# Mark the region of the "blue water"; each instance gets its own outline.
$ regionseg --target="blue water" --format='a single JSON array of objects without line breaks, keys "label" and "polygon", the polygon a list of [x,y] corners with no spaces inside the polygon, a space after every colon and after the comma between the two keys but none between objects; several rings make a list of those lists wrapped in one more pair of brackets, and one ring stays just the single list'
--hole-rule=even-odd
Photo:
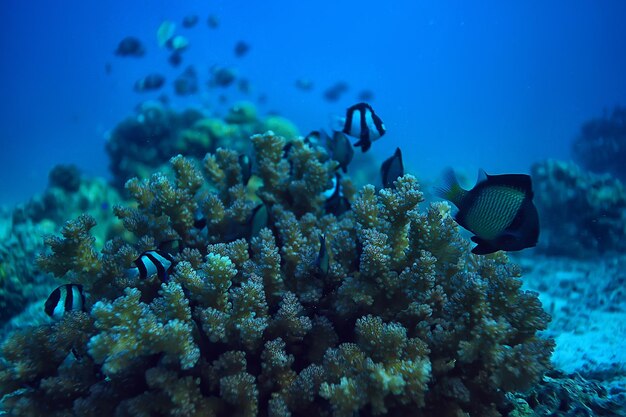
[{"label": "blue water", "polygon": [[[107,159],[104,149],[106,132],[131,113],[139,101],[158,97],[159,93],[136,94],[132,89],[135,80],[153,71],[164,73],[170,81],[192,62],[204,81],[208,78],[208,67],[213,64],[236,65],[240,74],[250,79],[256,91],[269,97],[261,111],[276,111],[296,122],[303,133],[328,124],[333,115],[339,115],[356,100],[356,92],[370,88],[375,94],[373,104],[389,131],[372,149],[382,159],[401,146],[408,171],[424,178],[434,178],[446,165],[472,172],[480,166],[490,172],[528,172],[531,163],[548,157],[569,158],[571,142],[582,122],[618,104],[626,105],[625,1],[486,2],[397,0],[389,3],[369,1],[317,1],[269,0],[261,2],[238,0],[175,1],[5,0],[0,2],[0,145],[0,203],[20,202],[46,186],[48,170],[57,163],[75,163],[90,175],[107,175]],[[157,47],[156,30],[164,18],[178,22],[193,12],[201,18],[196,28],[177,30],[192,42],[182,66],[174,70],[166,61],[168,54]],[[130,34],[143,40],[148,53],[142,58],[121,58],[112,54],[119,41]],[[347,81],[351,90],[339,101],[331,104],[322,98],[322,92],[337,81]],[[295,80],[303,76],[315,81],[314,91],[304,93],[294,87]],[[234,58],[233,45],[241,39],[252,45],[248,56]],[[174,107],[196,106],[205,98],[174,99]],[[209,13],[220,17],[220,28],[211,31],[205,23]],[[112,74],[105,74],[105,64],[111,64]],[[174,98],[170,84],[164,89]]]}]

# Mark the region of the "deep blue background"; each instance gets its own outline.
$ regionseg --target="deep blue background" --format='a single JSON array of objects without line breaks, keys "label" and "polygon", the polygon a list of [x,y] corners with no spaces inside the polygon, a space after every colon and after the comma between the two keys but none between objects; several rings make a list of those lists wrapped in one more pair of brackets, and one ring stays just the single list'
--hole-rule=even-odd
[{"label": "deep blue background", "polygon": [[[237,65],[240,73],[251,80],[257,91],[270,97],[262,111],[276,110],[299,124],[303,133],[328,124],[330,119],[355,102],[358,90],[368,88],[377,93],[373,105],[386,124],[389,133],[372,148],[381,159],[401,145],[408,170],[424,178],[434,178],[446,165],[471,172],[480,167],[492,173],[528,171],[532,162],[548,157],[569,158],[569,147],[582,122],[617,104],[626,104],[626,1],[568,1],[482,2],[397,0],[392,2],[358,1],[229,0],[182,1],[4,0],[0,2],[0,145],[0,203],[22,201],[45,186],[49,169],[57,163],[75,162],[89,174],[106,175],[105,135],[143,99],[154,98],[159,94],[136,94],[132,90],[133,81],[151,71],[163,72],[170,80],[192,62],[205,80],[211,64]],[[192,41],[184,65],[175,71],[166,63],[167,53],[156,46],[156,29],[165,18],[179,22],[189,13],[197,13],[201,20],[195,29],[177,29]],[[121,58],[112,55],[118,43],[127,34],[140,37],[148,50],[143,59]],[[329,103],[322,100],[322,90],[339,80],[346,80],[352,88],[340,102]],[[252,44],[249,55],[239,60],[232,55],[233,45],[240,39]],[[298,77],[307,77],[315,81],[315,90],[305,94],[292,86]],[[205,89],[202,96],[174,103],[179,106],[216,100]],[[221,27],[211,31],[204,22],[211,12],[220,17]],[[112,65],[112,74],[105,75],[105,63]]]}]

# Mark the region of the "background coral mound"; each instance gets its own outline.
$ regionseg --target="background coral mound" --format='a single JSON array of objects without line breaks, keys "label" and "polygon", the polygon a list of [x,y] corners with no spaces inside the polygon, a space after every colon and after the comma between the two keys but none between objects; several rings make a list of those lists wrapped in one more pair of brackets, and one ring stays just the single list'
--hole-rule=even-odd
[{"label": "background coral mound", "polygon": [[626,190],[621,182],[608,174],[595,174],[582,169],[574,163],[563,161],[549,160],[532,166],[532,175],[535,186],[535,199],[542,223],[542,236],[537,250],[550,255],[562,255],[580,258],[586,258],[600,255],[624,253],[626,249]]},{"label": "background coral mound", "polygon": [[[503,254],[480,258],[470,254],[467,242],[459,236],[446,204],[434,204],[421,211],[422,194],[414,176],[401,176],[393,190],[366,186],[354,195],[348,180],[342,181],[353,208],[339,217],[324,212],[323,190],[329,188],[337,166],[323,150],[296,138],[287,148],[285,139],[270,132],[251,137],[260,184],[255,197],[242,184],[236,152],[220,149],[206,157],[201,167],[180,156],[171,159],[174,179],[159,174],[144,180],[131,180],[126,184],[137,203],[134,208],[116,207],[116,213],[137,239],[131,244],[114,238],[98,253],[88,231],[95,223],[86,216],[68,224],[60,237],[46,240],[53,251],[41,258],[40,266],[64,279],[83,284],[87,294],[87,313],[71,313],[58,323],[20,331],[3,344],[0,383],[5,408],[16,416],[254,416],[455,415],[498,416],[510,409],[505,392],[530,388],[547,369],[554,342],[537,336],[549,320],[534,293],[520,290],[519,268],[509,265]],[[164,239],[180,239],[183,249],[176,255],[178,264],[166,283],[154,276],[142,281],[124,274],[134,257]],[[270,213],[266,227],[254,231],[247,226],[261,199]],[[319,266],[320,235],[325,236],[330,260],[329,269]],[[206,227],[200,230],[192,225],[197,212],[207,217]]]},{"label": "background coral mound", "polygon": [[626,182],[626,140],[626,108],[618,106],[610,113],[598,118],[589,120],[582,125],[580,132],[572,144],[572,148],[577,161],[585,168],[597,173],[609,173]]}]

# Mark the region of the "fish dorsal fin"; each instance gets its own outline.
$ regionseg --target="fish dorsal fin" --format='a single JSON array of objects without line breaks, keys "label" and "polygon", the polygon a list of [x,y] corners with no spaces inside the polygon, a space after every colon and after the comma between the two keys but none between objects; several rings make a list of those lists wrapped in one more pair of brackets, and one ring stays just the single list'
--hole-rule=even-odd
[{"label": "fish dorsal fin", "polygon": [[479,167],[478,174],[476,184],[477,185],[481,183],[485,182],[488,180],[489,176],[485,171],[484,169],[480,168]]},{"label": "fish dorsal fin", "polygon": [[526,174],[504,174],[500,175],[487,175],[487,179],[486,182],[491,186],[501,186],[508,187],[516,189],[523,191],[524,195],[528,198],[532,198],[533,196],[532,181],[530,176]]},{"label": "fish dorsal fin", "polygon": [[435,188],[434,193],[438,196],[449,201],[459,208],[460,203],[467,194],[467,190],[464,190],[460,185],[453,170],[449,168],[444,171],[442,185]]}]

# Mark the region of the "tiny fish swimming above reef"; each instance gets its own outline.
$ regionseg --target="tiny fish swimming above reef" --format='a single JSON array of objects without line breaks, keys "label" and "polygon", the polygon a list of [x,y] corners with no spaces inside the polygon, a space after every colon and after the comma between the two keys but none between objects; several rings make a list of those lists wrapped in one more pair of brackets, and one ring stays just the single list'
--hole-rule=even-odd
[{"label": "tiny fish swimming above reef", "polygon": [[126,56],[141,57],[145,54],[145,50],[140,40],[134,37],[130,36],[123,39],[118,45],[117,49],[115,50],[115,54],[119,56]]},{"label": "tiny fish swimming above reef", "polygon": [[250,45],[247,43],[243,41],[238,41],[235,46],[234,49],[234,53],[236,57],[242,57],[248,53],[250,49]]},{"label": "tiny fish swimming above reef", "polygon": [[535,246],[538,240],[540,230],[537,210],[532,201],[533,195],[531,176],[523,174],[489,175],[481,170],[477,184],[470,190],[464,190],[459,184],[452,170],[448,170],[446,174],[446,184],[437,191],[439,195],[453,203],[459,210],[455,217],[455,221],[461,226],[474,234],[471,240],[478,245],[471,250],[476,254],[489,254],[500,250],[509,251],[516,251]]},{"label": "tiny fish swimming above reef", "polygon": [[193,14],[192,15],[188,15],[183,18],[182,22],[182,26],[185,28],[191,28],[195,26],[198,22],[199,19],[197,15]]},{"label": "tiny fish swimming above reef", "polygon": [[54,319],[59,319],[63,316],[65,312],[72,311],[84,311],[85,299],[82,285],[78,284],[64,284],[52,291],[45,303],[44,310],[47,315]]},{"label": "tiny fish swimming above reef", "polygon": [[165,83],[165,79],[161,74],[154,73],[147,76],[136,81],[133,89],[137,92],[151,91],[160,89]]},{"label": "tiny fish swimming above reef", "polygon": [[382,183],[384,188],[394,188],[394,181],[398,178],[404,175],[404,168],[403,164],[402,155],[400,148],[396,148],[396,150],[393,155],[382,163],[381,168]]},{"label": "tiny fish swimming above reef", "polygon": [[367,103],[361,102],[348,108],[342,132],[348,135],[359,139],[353,146],[361,146],[362,152],[366,152],[371,147],[371,143],[384,135],[386,131],[384,124],[381,119],[374,111],[372,107]]},{"label": "tiny fish swimming above reef", "polygon": [[155,275],[163,282],[165,282],[169,279],[169,275],[173,269],[175,264],[174,260],[170,254],[161,250],[150,250],[143,253],[135,260],[133,262],[135,266],[127,270],[127,276],[132,277],[138,277],[143,280]]}]

